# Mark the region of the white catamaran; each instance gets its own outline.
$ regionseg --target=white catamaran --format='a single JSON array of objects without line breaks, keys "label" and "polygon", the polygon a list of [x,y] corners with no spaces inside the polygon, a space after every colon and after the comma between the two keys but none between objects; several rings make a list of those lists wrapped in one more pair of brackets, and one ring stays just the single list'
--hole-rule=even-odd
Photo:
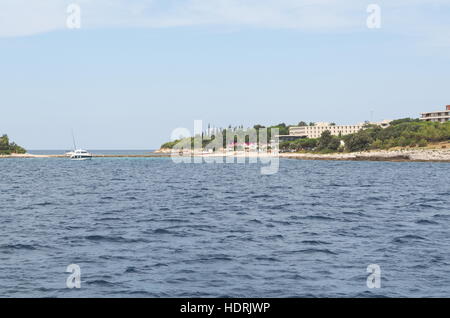
[{"label": "white catamaran", "polygon": [[70,157],[71,160],[89,160],[93,158],[92,154],[82,149],[77,149],[73,132],[72,133],[74,147],[74,151],[66,153],[66,155]]},{"label": "white catamaran", "polygon": [[71,154],[70,159],[73,160],[88,160],[92,159],[92,154],[86,151],[87,150],[77,149]]}]

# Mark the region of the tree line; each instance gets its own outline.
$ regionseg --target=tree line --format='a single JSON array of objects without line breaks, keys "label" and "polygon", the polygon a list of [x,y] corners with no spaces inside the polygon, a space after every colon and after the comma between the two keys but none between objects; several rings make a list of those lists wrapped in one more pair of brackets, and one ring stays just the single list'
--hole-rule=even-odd
[{"label": "tree line", "polygon": [[[231,135],[232,139],[235,143],[240,140],[247,143],[250,142],[250,128],[244,128],[244,126],[232,127],[231,125],[226,129],[215,129],[213,132],[209,133],[209,124],[208,127],[208,131],[193,137],[183,138],[167,142],[161,145],[160,149],[171,149],[177,145],[177,146],[185,148],[194,148],[194,144],[200,145],[204,148],[214,142],[218,148],[227,147],[227,142],[229,141],[226,136]],[[259,144],[259,130],[265,129],[267,134],[267,140],[263,143],[269,143],[272,138],[272,129],[278,129],[278,134],[283,135],[289,135],[289,126],[284,123],[279,123],[281,124],[271,126],[255,125],[253,127],[253,132],[256,132],[256,140]],[[222,141],[216,139],[220,135],[222,137]]]},{"label": "tree line", "polygon": [[[281,142],[279,146],[281,151],[293,151],[297,152],[301,151],[322,153],[339,152],[351,152],[364,151],[374,149],[387,149],[395,147],[425,147],[431,142],[450,141],[450,122],[443,123],[433,122],[423,122],[418,119],[402,118],[391,122],[389,127],[385,128],[375,125],[367,124],[363,129],[356,133],[342,136],[333,136],[330,131],[324,131],[320,138],[305,138],[292,141]],[[204,135],[172,141],[164,144],[160,148],[173,148],[176,144],[183,143],[186,148],[193,147],[195,139],[198,138],[198,142],[204,147],[216,138],[216,135],[208,136],[202,136]],[[272,126],[255,125],[253,128],[257,131],[261,129],[267,129],[268,139],[271,140],[271,128],[277,128],[280,135],[289,135],[289,129],[291,126],[282,123]],[[231,130],[234,136],[244,136],[245,142],[249,142],[248,133],[249,130],[240,126]],[[223,142],[217,141],[218,146],[222,146],[226,147],[226,139],[227,129],[221,131]],[[313,126],[315,123],[308,123],[301,121],[297,126]]]},{"label": "tree line", "polygon": [[324,131],[319,139],[301,139],[294,141],[288,141],[280,143],[280,150],[285,151],[302,151],[326,153],[333,152],[352,152],[382,149],[387,149],[395,147],[425,147],[431,142],[450,141],[450,122],[443,123],[435,122],[424,122],[417,119],[406,118],[392,121],[389,127],[385,128],[381,128],[380,126],[367,124],[364,128],[356,133],[342,136],[334,136],[328,131]]},{"label": "tree line", "polygon": [[0,154],[4,155],[8,155],[14,153],[21,154],[26,153],[26,150],[14,142],[10,142],[8,135],[5,134],[0,137]]}]

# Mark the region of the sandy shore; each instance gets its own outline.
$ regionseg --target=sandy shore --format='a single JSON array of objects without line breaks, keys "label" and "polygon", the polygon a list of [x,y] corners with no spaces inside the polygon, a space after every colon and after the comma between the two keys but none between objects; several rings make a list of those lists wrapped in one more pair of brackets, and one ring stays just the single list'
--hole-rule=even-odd
[{"label": "sandy shore", "polygon": [[[0,159],[3,158],[10,158],[8,159],[19,158],[23,159],[32,158],[65,158],[69,159],[69,157],[65,155],[36,155],[30,154],[26,153],[28,154],[18,154],[4,155],[0,155]],[[163,157],[170,157],[170,154],[150,154],[148,155],[93,155],[93,158],[142,158]]]},{"label": "sandy shore", "polygon": [[[401,149],[397,150],[386,150],[362,152],[348,153],[319,154],[307,153],[281,153],[277,155],[281,158],[311,160],[338,160],[361,161],[414,161],[445,162],[450,162],[450,149]],[[273,157],[277,154],[266,153],[246,152],[229,152],[225,153],[219,152],[220,153],[208,154],[198,153],[193,156],[212,157],[219,157],[221,156],[243,158],[242,157],[252,158],[259,157]],[[94,158],[141,158],[164,157],[171,156],[171,152],[161,151],[148,155],[94,155]],[[43,155],[21,154],[13,154],[11,155],[0,155],[0,158],[68,158],[63,155]],[[185,156],[191,156],[191,153],[186,153]]]},{"label": "sandy shore", "polygon": [[62,155],[36,155],[25,153],[27,154],[18,154],[4,155],[0,155],[0,158],[63,158],[66,156]]}]

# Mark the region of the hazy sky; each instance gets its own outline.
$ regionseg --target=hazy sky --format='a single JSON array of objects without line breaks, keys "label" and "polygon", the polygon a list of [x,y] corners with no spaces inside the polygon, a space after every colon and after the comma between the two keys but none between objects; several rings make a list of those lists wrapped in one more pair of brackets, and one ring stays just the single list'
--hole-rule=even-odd
[{"label": "hazy sky", "polygon": [[[74,129],[79,146],[89,149],[154,149],[170,138],[171,131],[178,127],[192,128],[194,120],[199,119],[217,126],[292,123],[303,121],[331,121],[342,124],[358,123],[369,119],[377,120],[419,116],[419,112],[443,109],[450,101],[450,0],[335,1],[329,0],[141,0],[28,1],[22,0],[0,0],[0,133],[8,133],[13,140],[29,149],[70,149],[72,142],[70,129]],[[67,5],[73,2],[81,7],[81,29],[66,29]],[[381,9],[381,29],[367,29],[367,5],[377,2]]]}]

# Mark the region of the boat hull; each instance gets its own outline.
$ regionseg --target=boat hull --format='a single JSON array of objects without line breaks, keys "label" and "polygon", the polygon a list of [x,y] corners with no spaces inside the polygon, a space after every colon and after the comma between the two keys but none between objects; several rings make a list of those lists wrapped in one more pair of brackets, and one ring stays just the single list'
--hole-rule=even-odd
[{"label": "boat hull", "polygon": [[92,154],[86,151],[87,150],[78,149],[73,152],[70,157],[71,160],[88,160],[92,159]]}]

